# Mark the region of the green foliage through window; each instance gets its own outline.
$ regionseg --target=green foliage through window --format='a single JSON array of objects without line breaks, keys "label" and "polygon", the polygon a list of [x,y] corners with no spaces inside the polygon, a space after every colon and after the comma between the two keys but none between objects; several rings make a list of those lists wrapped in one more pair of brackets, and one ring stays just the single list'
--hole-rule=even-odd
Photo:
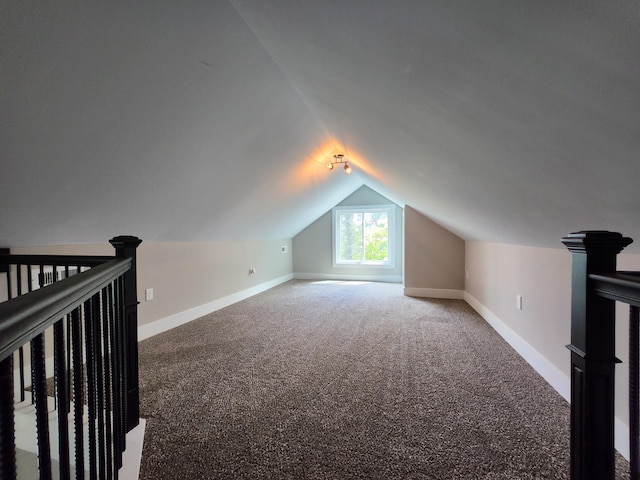
[{"label": "green foliage through window", "polygon": [[390,263],[390,208],[385,206],[385,208],[335,209],[336,263],[348,264],[353,263],[359,264],[386,265]]}]

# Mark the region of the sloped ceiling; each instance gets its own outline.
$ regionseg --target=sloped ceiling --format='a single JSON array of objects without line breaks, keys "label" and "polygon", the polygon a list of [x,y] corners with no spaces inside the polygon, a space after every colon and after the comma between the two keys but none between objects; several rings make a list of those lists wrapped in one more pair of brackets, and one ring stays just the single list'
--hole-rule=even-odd
[{"label": "sloped ceiling", "polygon": [[[198,241],[291,237],[364,183],[398,203],[406,203],[464,238],[540,246],[559,246],[561,236],[578,229],[613,229],[640,240],[640,193],[636,179],[640,164],[640,4],[635,0],[610,2],[452,1],[309,1],[279,0],[87,2],[45,2],[9,1],[0,6],[0,202],[0,244],[12,246],[103,241],[116,234],[135,234],[149,241]],[[345,153],[356,170],[350,177],[323,167],[334,153]]]}]

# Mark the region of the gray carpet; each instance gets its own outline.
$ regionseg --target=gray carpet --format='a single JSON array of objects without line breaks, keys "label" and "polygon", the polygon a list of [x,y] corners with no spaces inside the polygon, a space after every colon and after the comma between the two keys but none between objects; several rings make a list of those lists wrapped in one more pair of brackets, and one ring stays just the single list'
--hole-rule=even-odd
[{"label": "gray carpet", "polygon": [[[402,285],[377,283],[354,284],[293,281],[140,343],[141,416],[148,419],[141,469],[142,479],[566,479],[569,471],[569,405],[463,301],[418,299],[402,296]],[[628,478],[626,461],[618,459],[620,478]],[[563,344],[567,339],[549,339]]]}]

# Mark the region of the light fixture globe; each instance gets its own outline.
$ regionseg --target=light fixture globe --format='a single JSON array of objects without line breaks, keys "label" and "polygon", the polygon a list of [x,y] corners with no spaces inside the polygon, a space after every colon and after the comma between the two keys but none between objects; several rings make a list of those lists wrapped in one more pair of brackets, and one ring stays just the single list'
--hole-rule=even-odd
[{"label": "light fixture globe", "polygon": [[335,161],[327,163],[327,169],[329,170],[333,170],[336,164],[343,164],[344,166],[343,168],[346,175],[350,175],[352,173],[352,169],[347,160],[344,159],[344,154],[334,154],[333,156]]}]

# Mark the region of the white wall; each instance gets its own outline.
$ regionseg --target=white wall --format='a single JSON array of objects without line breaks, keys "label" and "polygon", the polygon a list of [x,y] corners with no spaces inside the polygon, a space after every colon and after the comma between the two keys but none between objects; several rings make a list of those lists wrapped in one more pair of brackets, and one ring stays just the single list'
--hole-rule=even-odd
[{"label": "white wall", "polygon": [[436,296],[454,298],[462,298],[465,284],[464,276],[465,262],[465,244],[464,240],[440,226],[407,204],[405,210],[405,294],[412,296]]},{"label": "white wall", "polygon": [[[138,251],[139,258],[138,295],[141,302],[139,309],[140,325],[198,307],[203,307],[216,300],[246,291],[256,292],[256,287],[290,279],[292,272],[291,239],[280,240],[212,242],[202,243],[143,243]],[[149,302],[144,302],[144,292],[146,288],[154,288],[154,300]],[[250,267],[255,267],[256,275],[249,275]],[[286,247],[286,253],[281,252],[282,246]]]},{"label": "white wall", "polygon": [[[244,291],[249,295],[288,279],[292,277],[292,248],[291,239],[259,241],[240,241],[188,243],[147,242],[143,241],[138,250],[138,273],[139,325],[143,325],[192,310],[193,315],[205,314],[208,306],[212,309],[221,304],[213,302],[235,295],[238,300]],[[114,255],[114,248],[106,242],[102,244],[68,245],[22,248],[12,248],[12,253],[74,254],[79,255]],[[145,288],[153,288],[154,297],[152,301],[145,301]],[[255,267],[256,275],[249,275],[249,267]],[[286,247],[286,253],[281,252],[282,245]]]},{"label": "white wall", "polygon": [[[567,399],[569,394],[570,356],[565,346],[570,343],[571,285],[571,253],[561,245],[558,249],[542,248],[480,242],[466,242],[466,268],[467,274],[465,299],[504,337]],[[616,367],[616,415],[622,424],[628,424],[627,399],[627,351],[628,307],[619,304],[617,324],[616,356],[625,362]],[[618,257],[618,270],[640,270],[640,255],[623,254]],[[523,297],[522,310],[516,309],[516,294]],[[625,446],[617,443],[618,449],[624,453]]]},{"label": "white wall", "polygon": [[[191,243],[165,243],[143,242],[137,250],[137,281],[139,339],[143,339],[190,321],[265,290],[292,278],[291,239],[282,240]],[[11,249],[12,254],[93,255],[114,255],[115,250],[108,242],[101,244],[86,244],[47,246]],[[47,362],[47,371],[53,375],[53,346],[51,333],[49,329],[45,335]],[[154,298],[150,301],[145,301],[145,288],[154,288]],[[30,365],[28,345],[25,354],[25,364]],[[249,267],[255,267],[256,275],[249,275]],[[286,253],[282,253],[282,246],[286,246]],[[2,292],[6,291],[6,283]]]},{"label": "white wall", "polygon": [[[571,277],[571,261],[569,252],[562,249],[550,249],[478,242],[466,242],[466,269],[468,276],[465,286],[466,293],[488,309],[518,335],[525,339],[534,348],[558,367],[563,369],[568,366],[568,350],[564,347],[569,341],[569,332]],[[516,295],[523,295],[523,310],[516,309]]]}]

